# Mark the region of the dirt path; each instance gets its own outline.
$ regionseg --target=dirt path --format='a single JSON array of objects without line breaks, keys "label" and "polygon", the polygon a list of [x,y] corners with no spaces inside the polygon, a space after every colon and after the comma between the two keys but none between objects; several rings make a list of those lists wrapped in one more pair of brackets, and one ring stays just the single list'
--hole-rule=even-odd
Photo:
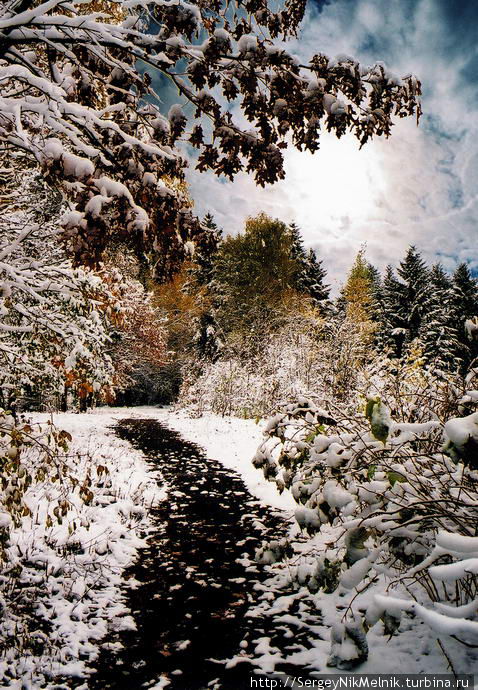
[{"label": "dirt path", "polygon": [[[126,574],[136,586],[126,589],[127,600],[138,630],[119,633],[112,641],[120,641],[123,647],[118,653],[103,651],[98,662],[98,672],[87,682],[90,688],[127,688],[156,687],[161,674],[171,680],[167,690],[213,688],[249,688],[252,668],[248,656],[247,640],[264,634],[262,621],[247,619],[245,612],[258,595],[253,586],[265,579],[266,573],[253,562],[255,550],[264,539],[276,538],[285,534],[286,526],[280,515],[264,507],[251,497],[239,476],[215,461],[207,459],[199,447],[182,439],[177,433],[150,419],[128,419],[120,422],[116,430],[119,436],[143,451],[157,465],[170,489],[167,500],[153,512],[155,531],[137,563]],[[223,661],[242,651],[245,661],[226,671]]]}]

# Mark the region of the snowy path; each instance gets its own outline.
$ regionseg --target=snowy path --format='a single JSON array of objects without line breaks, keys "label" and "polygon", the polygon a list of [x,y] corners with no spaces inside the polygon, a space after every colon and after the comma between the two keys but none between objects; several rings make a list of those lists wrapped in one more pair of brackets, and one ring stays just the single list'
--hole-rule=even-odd
[{"label": "snowy path", "polygon": [[254,590],[254,585],[266,579],[267,573],[253,562],[254,552],[264,539],[277,538],[286,533],[287,525],[279,514],[252,498],[239,476],[216,461],[208,460],[199,448],[152,419],[129,419],[121,421],[116,431],[120,437],[129,441],[156,463],[169,487],[169,498],[153,514],[156,528],[138,562],[127,574],[132,585],[126,594],[138,631],[123,631],[110,642],[120,641],[123,646],[119,652],[104,651],[97,663],[98,672],[90,678],[88,688],[119,688],[162,687],[167,678],[170,682],[169,688],[199,690],[218,678],[217,688],[249,687],[251,663],[242,663],[229,670],[219,661],[243,654],[245,662],[249,659],[247,639],[254,640],[270,633],[264,630],[264,621],[249,619],[244,614],[260,595],[260,586]]}]

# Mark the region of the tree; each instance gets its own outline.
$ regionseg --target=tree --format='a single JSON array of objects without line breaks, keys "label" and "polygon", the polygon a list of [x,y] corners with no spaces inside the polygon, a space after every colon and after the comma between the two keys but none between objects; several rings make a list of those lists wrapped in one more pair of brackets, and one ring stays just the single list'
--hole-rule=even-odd
[{"label": "tree", "polygon": [[[274,13],[264,1],[248,0],[232,13],[230,2],[167,3],[160,0],[126,2],[101,0],[96,4],[47,0],[33,7],[23,0],[11,0],[0,8],[0,145],[4,152],[20,154],[36,161],[48,179],[61,187],[71,207],[64,220],[64,233],[78,262],[97,263],[111,240],[125,242],[141,256],[167,252],[168,264],[161,269],[168,272],[201,229],[187,204],[181,182],[186,161],[178,154],[177,141],[186,140],[199,151],[197,168],[232,178],[240,170],[248,171],[261,186],[284,177],[282,150],[288,137],[298,149],[317,150],[323,128],[341,137],[348,129],[364,144],[370,137],[390,134],[393,117],[420,116],[420,83],[411,75],[399,80],[380,64],[364,69],[349,56],[331,60],[321,53],[302,66],[273,40],[295,35],[304,13],[304,0],[287,0],[283,9]],[[156,104],[160,102],[151,87],[151,72],[162,75],[176,88],[181,100],[194,106],[196,123],[190,127],[182,106],[173,104],[165,118]],[[243,130],[219,99],[218,92],[228,101],[238,103],[249,124]]]},{"label": "tree", "polygon": [[191,360],[197,344],[198,326],[203,316],[210,306],[210,301],[206,296],[206,288],[201,286],[197,289],[193,289],[191,285],[191,264],[185,263],[181,270],[176,272],[171,281],[158,285],[153,288],[154,295],[152,301],[153,306],[165,317],[167,359],[161,370],[161,375],[155,378],[157,382],[158,401],[165,403],[173,402],[178,393],[182,382],[183,370],[190,368]]},{"label": "tree", "polygon": [[11,169],[8,173],[10,184],[5,186],[0,225],[0,404],[8,409],[20,402],[38,403],[42,401],[65,406],[69,393],[79,400],[82,407],[102,391],[108,395],[113,376],[111,360],[105,353],[109,343],[109,331],[113,323],[121,317],[121,307],[116,284],[106,281],[104,276],[85,268],[74,268],[56,238],[57,221],[62,207],[61,198],[50,189],[36,172]]},{"label": "tree", "polygon": [[214,261],[219,247],[222,240],[222,230],[216,224],[212,215],[209,212],[204,218],[202,224],[205,230],[201,237],[202,241],[196,242],[191,273],[196,283],[202,286],[208,285],[213,278]]},{"label": "tree", "polygon": [[457,327],[456,313],[453,308],[453,300],[452,281],[440,264],[435,264],[430,271],[429,290],[426,303],[426,308],[421,329],[420,339],[423,344],[423,353],[426,361],[431,362],[440,369],[459,370],[462,364],[460,342]]},{"label": "tree", "polygon": [[451,306],[452,317],[456,328],[459,345],[459,357],[462,363],[462,369],[466,372],[472,362],[478,355],[478,347],[475,341],[470,340],[465,330],[465,321],[478,315],[478,286],[476,280],[472,277],[468,267],[464,262],[458,266],[453,275],[452,283]]},{"label": "tree", "polygon": [[380,329],[378,335],[378,344],[381,349],[392,354],[396,357],[400,357],[403,353],[405,339],[407,332],[402,316],[402,307],[404,299],[404,286],[396,277],[392,266],[388,265],[386,269],[382,285],[382,315],[380,321]]},{"label": "tree", "polygon": [[400,263],[397,272],[402,282],[400,289],[397,293],[398,301],[398,317],[405,331],[405,343],[409,344],[419,336],[426,303],[429,280],[429,273],[426,265],[416,247],[410,246],[404,258]]},{"label": "tree", "polygon": [[325,308],[325,303],[329,296],[329,287],[323,282],[326,276],[326,272],[322,265],[322,262],[318,260],[315,252],[311,249],[307,252],[304,247],[299,227],[294,223],[289,225],[289,230],[291,237],[291,256],[297,262],[298,266],[297,274],[295,278],[295,284],[298,291],[309,296],[313,302],[314,306],[321,308],[322,312]]},{"label": "tree", "polygon": [[345,309],[345,318],[359,329],[361,341],[365,344],[371,344],[378,326],[374,321],[375,296],[376,284],[376,275],[373,268],[365,258],[365,247],[361,247],[357,255],[355,261],[349,273],[343,289],[341,298]]},{"label": "tree", "polygon": [[372,320],[378,324],[379,324],[382,317],[383,309],[383,288],[381,275],[379,270],[367,261],[368,265],[369,278],[371,285],[371,303],[370,308]]},{"label": "tree", "polygon": [[221,245],[217,255],[214,272],[215,299],[219,323],[225,333],[235,333],[241,336],[262,338],[265,332],[278,327],[292,308],[291,300],[298,309],[301,301],[306,305],[307,299],[298,293],[296,282],[300,267],[292,255],[292,240],[287,224],[261,213],[258,217],[247,219],[244,233],[233,237],[227,237]]},{"label": "tree", "polygon": [[139,281],[127,279],[120,275],[115,275],[116,282],[121,282],[121,290],[120,297],[124,316],[119,320],[111,334],[111,343],[109,351],[115,371],[114,384],[118,391],[117,400],[124,403],[154,403],[161,394],[162,370],[167,361],[167,349],[166,318],[164,313],[153,306],[153,295],[146,292]]}]

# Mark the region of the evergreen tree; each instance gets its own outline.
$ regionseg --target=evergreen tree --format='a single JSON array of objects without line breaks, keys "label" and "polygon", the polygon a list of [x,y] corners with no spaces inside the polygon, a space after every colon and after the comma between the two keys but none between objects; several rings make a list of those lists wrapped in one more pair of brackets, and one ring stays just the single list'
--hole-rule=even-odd
[{"label": "evergreen tree", "polygon": [[308,251],[305,250],[300,230],[296,224],[293,223],[289,225],[289,231],[291,239],[291,256],[297,263],[297,273],[295,277],[295,286],[297,290],[309,296],[313,301],[314,305],[320,307],[324,310],[324,302],[328,299],[330,290],[328,285],[324,283],[326,272],[322,265],[322,261],[318,260],[315,252],[312,248]]},{"label": "evergreen tree", "polygon": [[381,292],[382,308],[380,322],[380,330],[377,339],[378,344],[381,349],[389,352],[396,357],[402,356],[405,337],[407,332],[401,312],[403,303],[405,298],[404,293],[404,286],[396,277],[392,266],[388,264],[381,288]]},{"label": "evergreen tree", "polygon": [[421,339],[423,346],[423,354],[427,362],[433,362],[439,369],[455,369],[460,368],[462,363],[457,325],[452,301],[453,297],[452,281],[440,264],[435,264],[432,268],[429,275],[429,292],[425,306],[425,312],[422,323],[421,332]]},{"label": "evergreen tree", "polygon": [[325,310],[325,304],[329,298],[330,290],[329,286],[323,282],[326,276],[326,270],[323,268],[322,261],[318,259],[316,253],[313,249],[309,249],[306,258],[306,269],[304,278],[305,282],[305,291],[312,299],[316,305],[320,306]]},{"label": "evergreen tree", "polygon": [[372,320],[379,324],[382,318],[383,306],[383,288],[381,276],[379,270],[367,261],[368,274],[371,285],[371,300],[370,311]]},{"label": "evergreen tree", "polygon": [[463,371],[466,371],[471,363],[478,355],[478,343],[470,340],[465,331],[465,321],[478,315],[478,288],[477,281],[472,277],[468,267],[464,262],[458,266],[453,275],[451,302],[451,308],[457,331],[457,337],[459,344],[459,354],[462,364]]},{"label": "evergreen tree", "polygon": [[215,222],[211,213],[205,215],[202,224],[203,233],[201,233],[200,240],[196,242],[194,258],[194,265],[191,271],[192,276],[199,285],[208,285],[211,281],[213,277],[215,258],[222,239],[222,231]]},{"label": "evergreen tree", "polygon": [[376,306],[375,292],[377,285],[377,275],[365,257],[365,247],[362,247],[358,253],[349,274],[345,285],[342,291],[341,300],[344,310],[344,314],[347,319],[359,327],[363,342],[368,344],[373,340],[377,325],[374,320],[374,313]]},{"label": "evergreen tree", "polygon": [[429,280],[429,272],[426,265],[416,247],[410,246],[405,257],[399,265],[397,272],[402,282],[402,286],[397,295],[399,297],[398,312],[399,320],[406,331],[404,343],[409,344],[419,336],[427,299]]},{"label": "evergreen tree", "polygon": [[224,345],[223,339],[220,334],[220,328],[216,320],[214,309],[205,312],[196,320],[197,328],[194,338],[194,343],[199,355],[203,358],[214,362],[218,360]]}]

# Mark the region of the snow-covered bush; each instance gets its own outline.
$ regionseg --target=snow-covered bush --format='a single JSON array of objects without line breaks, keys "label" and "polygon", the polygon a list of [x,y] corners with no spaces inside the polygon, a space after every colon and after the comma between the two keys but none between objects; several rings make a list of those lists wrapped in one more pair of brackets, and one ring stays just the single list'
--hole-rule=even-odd
[{"label": "snow-covered bush", "polygon": [[121,571],[131,563],[142,543],[141,534],[147,524],[148,509],[161,497],[161,490],[148,472],[141,455],[106,429],[112,421],[109,415],[63,415],[60,423],[69,429],[61,431],[44,413],[29,421],[17,421],[3,411],[0,415],[0,595],[0,634],[2,654],[0,660],[0,687],[71,687],[72,678],[84,677],[88,672],[88,666],[99,654],[99,641],[111,630],[127,629],[134,626],[121,594]]},{"label": "snow-covered bush", "polygon": [[[6,557],[4,547],[8,542],[9,532],[12,526],[19,526],[23,517],[32,516],[32,511],[24,500],[24,495],[33,483],[44,480],[48,476],[55,476],[58,481],[65,479],[64,468],[59,460],[58,449],[67,450],[67,443],[71,438],[68,433],[58,430],[49,423],[43,428],[32,426],[28,421],[15,419],[11,413],[0,408],[0,485],[2,490],[0,494],[0,529],[1,537],[0,562]],[[68,502],[60,502],[55,507],[55,513],[49,516],[49,521],[59,519],[68,511]],[[25,464],[24,455],[33,453],[37,459],[34,466]]]},{"label": "snow-covered bush", "polygon": [[288,323],[277,333],[263,333],[261,351],[254,347],[253,352],[237,351],[230,347],[217,362],[201,361],[188,364],[184,372],[184,382],[178,401],[179,405],[198,415],[208,411],[223,415],[234,415],[244,417],[265,416],[272,413],[282,402],[313,391],[319,391],[324,400],[354,400],[367,356],[357,330],[347,322],[325,324],[321,321],[303,316],[291,316]]},{"label": "snow-covered bush", "polygon": [[[265,429],[265,438],[252,462],[281,490],[289,489],[298,505],[294,518],[302,530],[310,535],[325,534],[319,559],[311,564],[307,576],[295,574],[315,592],[324,586],[324,573],[333,566],[336,573],[335,581],[329,577],[339,592],[355,592],[345,616],[338,613],[338,628],[333,632],[330,664],[348,668],[364,659],[361,629],[367,630],[381,620],[385,630],[391,632],[399,627],[400,608],[419,616],[440,634],[452,634],[466,644],[476,642],[478,630],[476,619],[478,587],[477,547],[478,497],[476,487],[476,441],[478,434],[476,415],[449,420],[444,429],[433,409],[434,397],[429,395],[430,406],[421,413],[421,421],[394,420],[388,408],[379,397],[369,398],[363,411],[352,415],[344,413],[337,404],[330,413],[310,398],[300,397],[270,419]],[[350,638],[355,641],[353,657],[341,656],[340,649],[350,649]],[[398,601],[388,597],[388,591],[402,598]],[[348,628],[352,619],[353,635]]]},{"label": "snow-covered bush", "polygon": [[459,400],[465,393],[466,382],[459,376],[425,367],[419,351],[412,350],[401,360],[392,360],[378,353],[363,341],[361,328],[348,319],[333,319],[327,322],[310,317],[293,315],[278,333],[263,332],[261,351],[236,348],[228,341],[220,359],[214,362],[199,360],[188,361],[184,369],[184,380],[178,401],[179,406],[187,408],[192,414],[200,415],[208,411],[220,414],[247,417],[268,416],[287,401],[293,401],[299,395],[313,395],[320,404],[332,410],[338,405],[341,410],[352,414],[356,411],[358,398],[364,400],[367,394],[378,395],[390,409],[394,416],[404,420],[418,422],[432,418],[443,421],[459,412]]}]

